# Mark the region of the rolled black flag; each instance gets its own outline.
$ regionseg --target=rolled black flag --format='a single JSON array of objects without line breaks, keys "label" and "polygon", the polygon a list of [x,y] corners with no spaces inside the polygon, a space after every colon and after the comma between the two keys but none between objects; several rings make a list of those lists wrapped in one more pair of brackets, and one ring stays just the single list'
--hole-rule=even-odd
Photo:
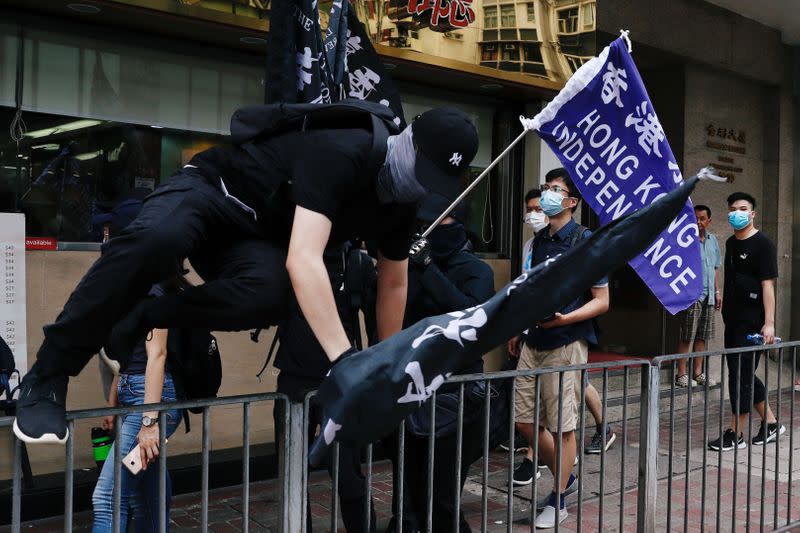
[{"label": "rolled black flag", "polygon": [[395,123],[402,129],[406,127],[399,91],[391,78],[388,74],[381,59],[373,46],[364,25],[357,18],[354,10],[347,10],[347,35],[346,52],[347,84],[346,91],[348,97],[380,103],[391,108],[395,115]]},{"label": "rolled black flag", "polygon": [[654,203],[601,228],[569,251],[524,273],[483,304],[472,308],[427,318],[389,338],[354,355],[335,365],[320,387],[316,399],[323,409],[324,419],[322,431],[309,452],[310,463],[318,464],[324,457],[334,440],[352,447],[373,442],[394,430],[406,416],[420,407],[449,376],[451,372],[481,358],[483,354],[507,341],[530,325],[558,311],[562,306],[584,294],[597,280],[625,264],[647,247],[681,210],[699,178],[693,177]]},{"label": "rolled black flag", "polygon": [[283,0],[273,3],[270,15],[270,31],[268,36],[267,79],[265,98],[266,103],[284,102],[325,103],[333,101],[329,85],[331,78],[328,68],[321,32],[316,0]]}]

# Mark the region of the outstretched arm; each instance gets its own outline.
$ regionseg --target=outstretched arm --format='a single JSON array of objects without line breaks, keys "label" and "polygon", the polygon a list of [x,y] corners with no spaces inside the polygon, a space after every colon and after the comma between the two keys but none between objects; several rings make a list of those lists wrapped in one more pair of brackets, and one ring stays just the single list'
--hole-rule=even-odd
[{"label": "outstretched arm", "polygon": [[338,314],[327,270],[323,260],[323,253],[329,239],[332,226],[331,222],[325,215],[297,206],[295,212],[286,265],[297,300],[304,316],[330,361],[334,361],[344,352],[352,348]]}]

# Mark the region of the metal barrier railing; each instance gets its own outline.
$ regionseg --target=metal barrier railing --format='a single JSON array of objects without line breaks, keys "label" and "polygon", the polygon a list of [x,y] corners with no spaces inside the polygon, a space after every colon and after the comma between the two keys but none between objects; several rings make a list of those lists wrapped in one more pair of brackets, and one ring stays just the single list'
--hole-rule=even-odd
[{"label": "metal barrier railing", "polygon": [[[619,433],[617,449],[607,450],[603,441],[598,459],[586,459],[586,387],[580,386],[578,423],[575,432],[578,459],[576,496],[570,496],[569,508],[576,510],[576,523],[555,524],[554,531],[566,526],[573,530],[668,531],[760,529],[790,531],[800,514],[796,505],[795,442],[800,430],[795,406],[800,395],[794,392],[799,341],[768,348],[756,347],[560,367],[453,376],[446,382],[457,389],[457,407],[452,460],[451,499],[447,504],[453,522],[448,526],[434,525],[441,512],[434,497],[437,466],[451,457],[437,457],[436,450],[448,437],[436,437],[437,394],[432,395],[428,436],[415,436],[404,423],[397,431],[392,494],[397,533],[403,532],[406,509],[416,510],[420,531],[459,530],[461,511],[467,506],[473,511],[470,517],[482,531],[512,530],[520,524],[534,525],[540,495],[550,495],[551,487],[535,481],[528,487],[515,487],[512,477],[518,454],[512,444],[505,456],[490,450],[493,417],[502,401],[511,414],[507,427],[499,429],[514,443],[514,400],[517,378],[534,378],[534,405],[541,405],[542,376],[558,376],[558,427],[563,427],[562,414],[566,372],[578,372],[582,385],[589,374],[602,392],[601,423],[612,424]],[[285,414],[275,424],[279,463],[279,529],[291,533],[309,530],[309,470],[306,458],[314,423],[312,392],[300,403],[292,403],[285,395],[273,393],[218,398],[212,400],[73,411],[66,416],[71,435],[66,447],[64,531],[73,529],[74,426],[77,420],[115,415],[119,432],[123,414],[159,409],[202,408],[200,529],[209,530],[210,409],[224,405],[242,405],[242,528],[248,532],[250,500],[250,433],[251,405],[270,402]],[[708,451],[708,439],[723,433],[728,415],[726,378],[746,371],[751,392],[758,384],[757,365],[763,377],[765,400],[788,431],[758,454],[750,444],[754,435],[751,419],[743,430],[748,444],[746,452],[737,447],[728,454]],[[690,385],[686,390],[675,387],[675,365],[680,358],[704,360],[707,376],[711,367],[719,364],[720,387]],[[373,444],[366,447],[361,530],[373,532],[376,525],[373,510],[374,460]],[[334,445],[329,471],[332,479],[329,523],[331,532],[339,529],[340,483],[342,446]],[[22,444],[15,440],[11,532],[20,532],[22,493]],[[159,472],[160,497],[159,530],[167,530],[165,487],[168,444],[161,433]],[[115,446],[114,531],[120,531],[120,450]],[[425,505],[406,501],[421,488],[408,485],[408,472],[417,474],[424,471]],[[467,401],[467,387],[482,382],[485,391],[505,389],[506,395],[483,394],[480,407]],[[472,487],[480,486],[479,500],[465,503],[460,480],[469,471]],[[424,464],[409,464],[406,455],[409,443],[426,447]],[[534,409],[533,456],[535,462],[540,450],[539,410]],[[560,479],[564,450],[560,439],[555,439],[555,478]],[[462,464],[463,451],[480,446],[475,464]],[[735,397],[743,394],[741,378],[736,380]],[[0,428],[10,426],[13,419],[0,417]],[[465,428],[465,408],[473,421]],[[164,428],[165,412],[159,415]],[[480,521],[474,511],[480,507]]]}]

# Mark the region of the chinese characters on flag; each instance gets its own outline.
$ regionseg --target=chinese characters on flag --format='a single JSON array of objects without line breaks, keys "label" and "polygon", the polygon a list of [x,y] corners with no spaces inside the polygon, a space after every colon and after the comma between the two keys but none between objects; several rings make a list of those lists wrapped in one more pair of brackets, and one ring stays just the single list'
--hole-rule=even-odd
[{"label": "chinese characters on flag", "polygon": [[457,28],[464,28],[475,21],[475,13],[472,6],[473,0],[408,0],[408,12],[413,15],[420,15],[430,10],[431,12],[431,26],[436,27],[442,25],[447,25]]}]

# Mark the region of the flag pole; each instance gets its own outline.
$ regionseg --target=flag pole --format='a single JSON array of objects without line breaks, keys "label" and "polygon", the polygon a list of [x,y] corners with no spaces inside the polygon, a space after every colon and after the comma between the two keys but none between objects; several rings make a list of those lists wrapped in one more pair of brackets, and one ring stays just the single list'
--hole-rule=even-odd
[{"label": "flag pole", "polygon": [[482,180],[511,150],[515,145],[519,143],[532,128],[526,121],[523,121],[523,131],[507,146],[505,150],[496,157],[486,168],[450,205],[422,234],[420,238],[426,238],[441,221],[449,215],[458,203],[462,201]]}]

